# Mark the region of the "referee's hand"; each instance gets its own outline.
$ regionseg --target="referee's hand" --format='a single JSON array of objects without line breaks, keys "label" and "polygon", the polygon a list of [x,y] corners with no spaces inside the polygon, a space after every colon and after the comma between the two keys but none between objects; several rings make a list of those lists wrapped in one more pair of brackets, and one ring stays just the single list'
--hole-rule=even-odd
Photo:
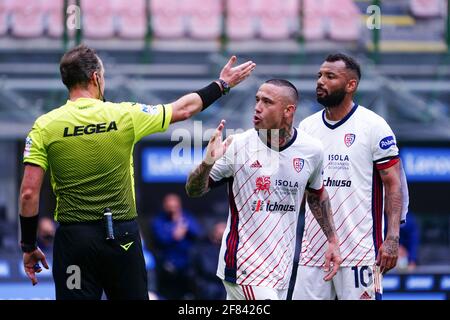
[{"label": "referee's hand", "polygon": [[31,281],[34,287],[38,282],[36,277],[36,273],[40,273],[43,269],[39,266],[39,262],[42,262],[42,265],[47,269],[49,269],[46,259],[45,255],[38,247],[37,249],[31,252],[23,254],[23,258],[24,268],[25,272]]},{"label": "referee's hand", "polygon": [[232,56],[228,62],[221,71],[220,76],[221,79],[228,83],[231,88],[235,86],[247,78],[255,68],[256,64],[252,61],[248,61],[237,66],[233,67],[233,66],[237,60],[237,56]]}]

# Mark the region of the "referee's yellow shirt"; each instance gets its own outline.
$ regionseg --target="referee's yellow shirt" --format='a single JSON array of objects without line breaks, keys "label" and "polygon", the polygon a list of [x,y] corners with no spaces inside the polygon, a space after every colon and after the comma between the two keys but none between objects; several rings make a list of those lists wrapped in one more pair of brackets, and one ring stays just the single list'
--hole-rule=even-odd
[{"label": "referee's yellow shirt", "polygon": [[172,105],[159,105],[153,106],[126,102],[117,104],[88,98],[80,98],[75,101],[68,100],[66,104],[38,118],[35,122],[26,140],[23,163],[35,164],[46,170],[50,168],[51,184],[57,199],[54,219],[60,222],[77,222],[98,220],[102,218],[104,209],[108,207],[112,211],[114,219],[121,220],[134,219],[137,215],[134,190],[133,153],[134,144],[146,135],[164,131],[168,128],[172,115]]}]

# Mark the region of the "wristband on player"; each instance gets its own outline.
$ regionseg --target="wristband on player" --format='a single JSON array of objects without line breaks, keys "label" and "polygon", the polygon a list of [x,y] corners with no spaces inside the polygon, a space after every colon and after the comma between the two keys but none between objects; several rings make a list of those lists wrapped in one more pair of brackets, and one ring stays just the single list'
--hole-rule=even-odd
[{"label": "wristband on player", "polygon": [[223,95],[223,93],[220,87],[216,82],[212,82],[212,83],[205,87],[194,92],[198,94],[203,102],[202,111],[204,110],[217,100]]},{"label": "wristband on player", "polygon": [[37,246],[37,235],[38,219],[38,215],[30,217],[24,217],[21,215],[19,215],[20,219],[21,233],[21,241],[20,243],[22,251],[28,253],[36,250]]}]

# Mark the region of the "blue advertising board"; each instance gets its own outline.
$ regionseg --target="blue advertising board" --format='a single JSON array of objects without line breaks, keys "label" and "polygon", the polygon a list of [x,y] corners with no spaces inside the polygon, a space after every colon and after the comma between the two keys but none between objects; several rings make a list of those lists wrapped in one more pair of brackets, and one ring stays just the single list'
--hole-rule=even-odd
[{"label": "blue advertising board", "polygon": [[188,174],[194,167],[196,163],[200,163],[201,159],[201,151],[195,159],[190,150],[174,149],[170,147],[149,147],[143,149],[141,155],[141,176],[144,182],[151,183],[161,183],[172,182],[185,183]]},{"label": "blue advertising board", "polygon": [[401,156],[408,182],[450,182],[450,148],[436,148],[414,147],[405,147],[401,149]]}]

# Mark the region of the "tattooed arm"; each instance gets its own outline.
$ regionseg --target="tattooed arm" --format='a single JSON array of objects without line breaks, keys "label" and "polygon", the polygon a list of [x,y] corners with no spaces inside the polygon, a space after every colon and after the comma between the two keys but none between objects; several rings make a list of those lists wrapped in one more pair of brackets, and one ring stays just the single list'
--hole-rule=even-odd
[{"label": "tattooed arm", "polygon": [[200,197],[209,191],[209,175],[215,162],[224,155],[232,140],[231,136],[222,142],[222,132],[225,125],[225,120],[222,120],[215,132],[212,136],[208,144],[205,158],[200,165],[189,174],[185,187],[188,197]]},{"label": "tattooed arm", "polygon": [[188,177],[187,182],[185,187],[188,197],[199,197],[203,195],[209,191],[209,185],[208,187],[209,178],[209,174],[213,166],[208,164],[204,160],[200,165],[192,171]]},{"label": "tattooed arm", "polygon": [[386,169],[380,170],[379,171],[385,190],[385,213],[387,217],[387,224],[388,228],[385,239],[379,250],[377,258],[377,263],[380,267],[380,272],[385,273],[395,267],[398,259],[399,239],[400,222],[402,209],[402,197],[400,173],[400,164],[396,162],[396,164]]},{"label": "tattooed arm", "polygon": [[330,200],[327,192],[324,188],[320,194],[313,192],[307,192],[307,198],[308,204],[315,218],[329,241],[333,238],[337,238],[332,215],[331,208]]},{"label": "tattooed arm", "polygon": [[331,280],[338,270],[342,261],[339,249],[339,242],[335,228],[332,213],[330,201],[327,191],[323,188],[320,193],[307,191],[307,201],[312,213],[326,236],[328,241],[328,248],[325,254],[325,263],[324,267],[327,272],[329,271],[331,262],[333,268],[324,278],[325,282]]}]

